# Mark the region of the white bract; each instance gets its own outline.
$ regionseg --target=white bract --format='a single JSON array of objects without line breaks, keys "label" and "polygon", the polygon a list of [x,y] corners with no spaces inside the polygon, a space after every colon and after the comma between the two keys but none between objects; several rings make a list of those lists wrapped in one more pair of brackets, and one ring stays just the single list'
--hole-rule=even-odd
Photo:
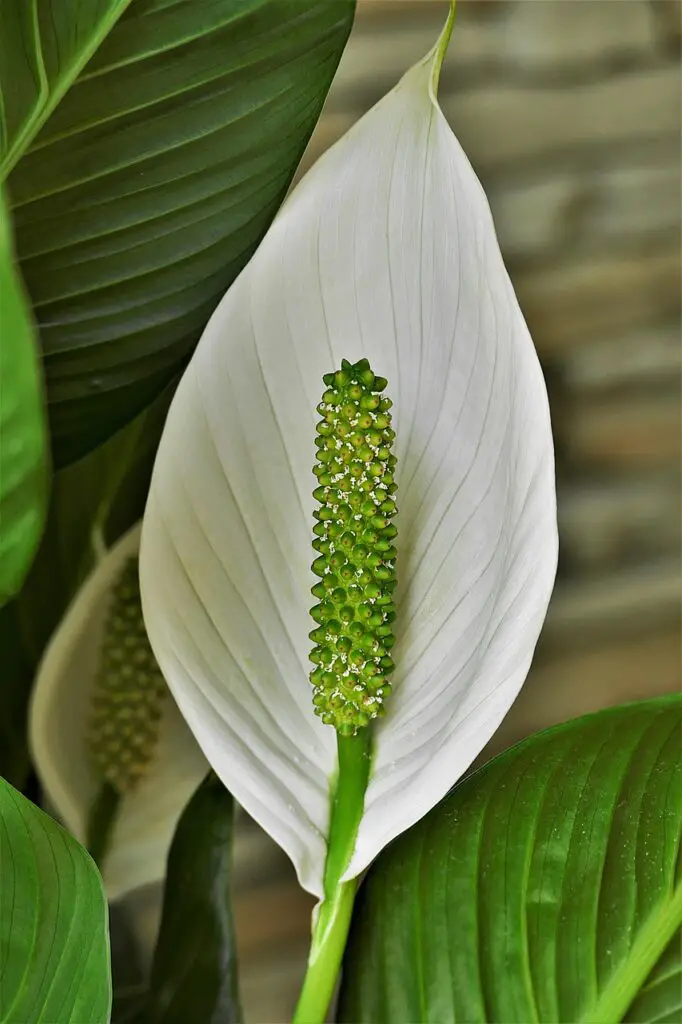
[{"label": "white bract", "polygon": [[[88,812],[101,784],[90,760],[87,744],[88,720],[100,655],[105,617],[112,589],[128,558],[138,551],[140,530],[137,526],[110,550],[83,585],[50,642],[39,669],[30,710],[30,740],[33,758],[48,804],[80,842],[85,842]],[[170,696],[165,700],[156,757],[148,774],[131,794],[123,796],[103,874],[108,897],[112,900],[164,877],[168,850],[181,811],[209,769],[207,763]]]},{"label": "white bract", "polygon": [[360,873],[388,842],[423,816],[455,783],[494,732],[525,680],[553,585],[557,553],[553,451],[546,390],[534,348],[501,258],[485,194],[434,98],[442,53],[437,50],[418,65],[313,167],[287,200],[254,257],[216,309],[175,396],[159,451],[143,528],[141,563],[143,607],[152,646],[176,700],[211,765],[237,799],[289,854],[304,888],[321,897],[336,749],[336,734],[313,715],[309,671],[313,502],[316,410],[325,373],[366,356],[375,372],[388,378],[397,434],[398,576],[394,692],[375,731],[373,767],[348,879]]}]

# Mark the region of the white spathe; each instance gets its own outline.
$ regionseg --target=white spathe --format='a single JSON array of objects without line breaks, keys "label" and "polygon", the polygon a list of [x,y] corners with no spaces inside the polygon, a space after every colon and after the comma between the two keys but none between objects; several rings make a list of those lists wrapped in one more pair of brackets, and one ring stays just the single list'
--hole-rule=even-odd
[{"label": "white spathe", "polygon": [[175,698],[211,765],[237,799],[291,856],[303,887],[321,897],[336,736],[313,715],[309,674],[311,584],[315,426],[324,373],[364,357],[390,384],[398,460],[398,613],[393,696],[376,731],[374,763],[356,846],[346,877],[358,875],[389,841],[422,817],[460,777],[494,732],[525,680],[552,590],[557,554],[553,450],[546,389],[533,345],[501,258],[485,194],[434,98],[443,46],[418,65],[313,167],[287,200],[254,257],[215,311],[175,396],[159,451],[143,526],[141,577],[144,612],[150,639]]},{"label": "white spathe", "polygon": [[[100,786],[91,764],[86,742],[90,703],[99,662],[105,617],[112,589],[128,558],[139,551],[140,526],[135,526],[104,557],[80,589],[49,644],[38,671],[30,709],[29,735],[32,755],[48,804],[77,839],[84,843],[88,811]],[[157,756],[149,772],[133,793],[123,798],[103,874],[107,895],[112,900],[142,886],[161,880],[165,875],[167,852],[181,811],[209,769],[205,759],[170,695],[165,699]]]}]

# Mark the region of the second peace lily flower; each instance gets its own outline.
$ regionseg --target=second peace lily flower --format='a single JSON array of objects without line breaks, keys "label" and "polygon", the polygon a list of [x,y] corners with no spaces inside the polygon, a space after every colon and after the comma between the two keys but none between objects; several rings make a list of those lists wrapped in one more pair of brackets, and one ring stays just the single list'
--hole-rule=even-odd
[{"label": "second peace lily flower", "polygon": [[[338,767],[337,736],[327,722],[371,736],[371,767],[359,825],[342,878],[356,878],[389,841],[420,819],[456,782],[496,729],[525,680],[553,586],[557,549],[553,454],[546,390],[534,348],[501,258],[485,194],[436,102],[435,92],[448,32],[428,56],[315,165],[285,203],[257,253],[218,306],[179,387],[160,446],[143,529],[141,575],[146,624],[160,667],[205,755],[234,796],[292,857],[302,886],[323,899],[330,824],[330,795],[335,791]],[[342,358],[355,365],[365,359],[390,381],[399,504],[396,541],[399,587],[386,591],[397,643],[390,653],[391,682],[374,669],[361,696],[381,698],[341,714],[321,653],[312,671],[319,717],[313,713],[310,671],[311,528],[313,524],[315,443],[322,376],[342,366]],[[325,572],[318,583],[318,625],[339,621],[323,593]]]},{"label": "second peace lily flower", "polygon": [[[169,695],[163,695],[163,684],[144,638],[135,577],[140,530],[136,525],[102,556],[79,590],[50,641],[38,670],[30,707],[29,732],[32,755],[48,805],[80,842],[90,846],[93,806],[113,801],[118,803],[112,823],[111,843],[100,863],[107,895],[111,901],[163,879],[170,843],[182,809],[209,769],[195,741]],[[102,783],[108,783],[107,799],[102,801]],[[112,792],[111,785],[119,792],[120,804]]]}]

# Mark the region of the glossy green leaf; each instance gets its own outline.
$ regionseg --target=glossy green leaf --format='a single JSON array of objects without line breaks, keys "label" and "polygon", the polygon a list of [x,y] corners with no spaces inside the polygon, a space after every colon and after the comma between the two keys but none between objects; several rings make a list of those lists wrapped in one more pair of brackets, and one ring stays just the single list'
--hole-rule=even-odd
[{"label": "glossy green leaf", "polygon": [[105,1024],[109,1019],[111,996],[106,902],[100,876],[90,856],[66,831],[4,781],[0,780],[0,1019],[5,1024],[53,1024]]},{"label": "glossy green leaf", "polygon": [[44,418],[42,384],[33,323],[21,280],[14,264],[11,227],[3,192],[0,187],[0,606],[18,592],[32,560],[43,526],[47,496],[46,432]]},{"label": "glossy green leaf", "polygon": [[350,29],[355,0],[105,0],[76,4],[69,0],[12,0],[3,7],[3,30],[0,39],[0,128],[14,140],[14,166],[9,178],[21,264],[40,330],[56,459],[60,463],[76,458],[134,416],[178,372],[221,295],[246,263],[279,207],[320,111]]},{"label": "glossy green leaf", "polygon": [[241,1016],[237,986],[237,973],[230,889],[234,804],[232,797],[217,778],[210,774],[192,798],[179,821],[169,854],[162,919],[152,967],[150,993],[143,1016],[148,1024],[239,1024]]},{"label": "glossy green leaf", "polygon": [[681,949],[673,938],[682,920],[682,874],[679,856],[682,821],[682,695],[614,708],[543,732],[512,748],[463,781],[441,804],[378,859],[361,890],[346,957],[339,1020],[349,1022],[421,1022],[558,1022],[612,1024],[624,1018],[642,1023],[676,1019],[672,991],[679,980]]}]

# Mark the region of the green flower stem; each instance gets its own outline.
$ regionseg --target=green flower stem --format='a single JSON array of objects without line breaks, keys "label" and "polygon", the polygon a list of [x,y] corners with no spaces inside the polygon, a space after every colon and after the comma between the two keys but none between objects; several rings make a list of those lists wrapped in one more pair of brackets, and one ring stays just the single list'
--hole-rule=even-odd
[{"label": "green flower stem", "polygon": [[450,0],[450,6],[447,19],[445,25],[437,42],[424,61],[432,61],[432,68],[430,86],[431,95],[434,102],[437,104],[437,97],[440,75],[443,63],[449,44],[455,20],[457,0]]},{"label": "green flower stem", "polygon": [[330,830],[324,882],[324,896],[314,926],[307,971],[292,1024],[320,1024],[324,1021],[334,990],[345,947],[357,884],[356,880],[340,882],[351,858],[362,814],[371,761],[371,730],[363,727],[355,736],[338,736],[338,773],[331,811]]},{"label": "green flower stem", "polygon": [[89,812],[87,824],[86,846],[91,856],[101,871],[109,847],[121,800],[121,796],[111,784],[104,782],[101,786]]}]

